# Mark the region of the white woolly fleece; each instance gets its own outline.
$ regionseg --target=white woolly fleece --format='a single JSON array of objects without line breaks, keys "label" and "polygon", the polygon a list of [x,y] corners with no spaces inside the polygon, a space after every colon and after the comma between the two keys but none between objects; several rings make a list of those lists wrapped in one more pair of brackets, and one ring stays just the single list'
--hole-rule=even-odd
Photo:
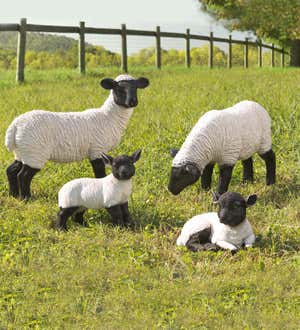
[{"label": "white woolly fleece", "polygon": [[186,222],[183,227],[180,235],[177,240],[177,245],[181,246],[185,246],[191,235],[195,234],[207,228],[211,228],[211,235],[210,239],[211,243],[217,244],[219,246],[226,249],[234,250],[241,247],[243,243],[247,247],[252,246],[255,241],[255,236],[252,230],[252,228],[248,220],[246,219],[240,224],[236,226],[231,227],[220,222],[217,212],[209,212],[211,213],[206,213],[195,216]]},{"label": "white woolly fleece", "polygon": [[59,207],[64,208],[79,206],[86,208],[97,209],[110,207],[116,205],[127,203],[132,191],[132,180],[119,180],[114,177],[113,174],[111,174],[101,179],[87,178],[81,178],[70,181],[61,188],[58,194],[58,201]]},{"label": "white woolly fleece", "polygon": [[[100,152],[108,152],[119,143],[122,135],[133,112],[133,108],[127,109],[116,104],[113,99],[112,90],[109,96],[101,108],[90,109],[80,112],[52,112],[41,110],[34,110],[23,114],[14,119],[6,131],[5,144],[9,151],[13,151],[15,155],[15,159],[34,168],[41,169],[47,160],[51,160],[57,162],[68,162],[77,161],[87,158],[93,160],[100,157]],[[119,75],[115,81],[135,79],[128,75]]]},{"label": "white woolly fleece", "polygon": [[223,110],[213,110],[206,113],[200,118],[186,139],[181,148],[173,160],[172,167],[178,167],[187,163],[192,162],[196,164],[201,173],[207,164],[213,162],[222,165],[234,165],[239,159],[243,160],[249,158],[256,152],[262,154],[271,149],[271,120],[269,115],[265,109],[257,103],[252,101],[243,101],[231,107]]}]

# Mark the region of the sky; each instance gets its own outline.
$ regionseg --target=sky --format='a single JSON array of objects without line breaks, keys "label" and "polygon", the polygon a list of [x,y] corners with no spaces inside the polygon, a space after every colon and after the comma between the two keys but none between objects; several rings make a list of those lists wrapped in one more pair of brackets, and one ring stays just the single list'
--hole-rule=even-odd
[{"label": "sky", "polygon": [[[37,24],[62,25],[68,25],[77,26],[80,21],[85,21],[86,26],[95,27],[119,28],[122,23],[126,24],[127,28],[133,29],[154,30],[159,24],[161,31],[172,32],[184,32],[190,27],[191,33],[198,34],[208,35],[211,30],[216,36],[223,37],[227,37],[229,33],[220,23],[216,22],[207,14],[201,11],[198,0],[83,0],[79,1],[73,0],[0,0],[1,7],[0,18],[0,23],[17,23],[23,17],[27,18],[28,23]],[[95,44],[100,44],[113,51],[120,51],[120,36],[97,36],[91,35],[86,37],[86,41]],[[154,38],[148,37],[129,37],[128,41],[129,53],[137,52],[139,49],[154,45]],[[162,47],[166,49],[175,48],[177,49],[184,48],[184,40],[163,38],[162,43]],[[233,32],[233,37],[239,39],[244,39],[250,33]],[[192,41],[192,47],[202,44],[197,41]]]}]

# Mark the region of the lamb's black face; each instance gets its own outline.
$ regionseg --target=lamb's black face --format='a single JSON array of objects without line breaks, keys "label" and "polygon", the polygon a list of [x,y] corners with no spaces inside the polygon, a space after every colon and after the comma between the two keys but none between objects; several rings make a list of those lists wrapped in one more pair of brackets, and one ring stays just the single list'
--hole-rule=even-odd
[{"label": "lamb's black face", "polygon": [[138,106],[137,89],[140,88],[146,88],[149,84],[149,80],[146,78],[141,77],[141,78],[136,79],[116,81],[110,78],[106,78],[101,81],[101,86],[106,89],[113,90],[113,94],[114,102],[118,105],[122,106],[126,108],[132,108]]},{"label": "lamb's black face", "polygon": [[171,193],[175,195],[179,194],[183,189],[192,184],[196,182],[199,178],[201,174],[196,165],[191,163],[192,164],[181,165],[183,166],[177,167],[172,167],[169,183],[168,188]]},{"label": "lamb's black face", "polygon": [[112,169],[112,172],[115,178],[119,180],[129,180],[135,173],[135,166],[134,164],[140,157],[142,149],[138,149],[137,151],[130,156],[124,155],[118,156],[114,158],[108,155],[104,154],[102,155],[102,159],[103,157],[105,163],[111,165]]},{"label": "lamb's black face", "polygon": [[135,168],[133,160],[131,157],[124,155],[117,157],[113,159],[112,166],[112,172],[115,177],[119,180],[127,180],[131,178],[135,173]]},{"label": "lamb's black face", "polygon": [[232,192],[227,192],[222,195],[215,194],[214,197],[215,202],[219,205],[218,215],[221,223],[228,225],[232,227],[237,226],[245,220],[246,216],[246,209],[247,207],[255,204],[257,197],[256,195],[251,195],[246,199],[238,193]]}]

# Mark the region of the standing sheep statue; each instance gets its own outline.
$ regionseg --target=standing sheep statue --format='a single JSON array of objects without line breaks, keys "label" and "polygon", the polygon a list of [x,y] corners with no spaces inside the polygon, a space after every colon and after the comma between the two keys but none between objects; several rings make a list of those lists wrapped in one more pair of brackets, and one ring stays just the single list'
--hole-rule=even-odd
[{"label": "standing sheep statue", "polygon": [[109,96],[103,105],[99,108],[86,110],[82,112],[52,112],[41,110],[34,110],[21,115],[14,119],[6,131],[5,144],[8,150],[14,152],[15,160],[7,169],[10,195],[24,199],[30,198],[30,185],[34,176],[44,165],[49,160],[61,163],[79,161],[85,158],[89,158],[96,178],[105,177],[105,164],[99,156],[100,152],[108,152],[118,144],[135,107],[138,105],[137,88],[146,88],[149,84],[148,79],[143,77],[136,79],[128,75],[119,75],[115,80],[108,78],[103,79],[100,84],[103,88],[111,91]]},{"label": "standing sheep statue", "polygon": [[73,180],[65,184],[60,190],[58,194],[58,202],[60,209],[58,216],[57,227],[61,230],[67,230],[66,224],[69,217],[74,215],[74,220],[84,226],[83,214],[87,208],[95,209],[106,208],[112,218],[113,224],[118,225],[129,225],[130,217],[128,206],[128,200],[131,194],[132,188],[132,177],[135,173],[135,167],[134,163],[139,160],[142,150],[139,149],[130,156],[124,155],[113,158],[103,153],[102,156],[104,163],[112,167],[112,173],[103,178],[81,178]]},{"label": "standing sheep statue", "polygon": [[201,180],[202,188],[207,189],[211,188],[211,179],[215,162],[219,164],[220,172],[217,191],[221,194],[227,191],[231,179],[233,167],[238,160],[242,160],[243,168],[243,181],[253,181],[253,170],[252,155],[257,152],[265,162],[266,166],[266,184],[270,185],[275,183],[275,173],[276,167],[275,154],[272,149],[271,136],[271,120],[269,115],[265,109],[257,103],[252,101],[243,101],[231,107],[223,110],[213,110],[206,113],[201,117],[188,136],[179,151],[172,149],[170,154],[174,156],[169,184],[169,190],[175,195],[179,194],[184,188],[194,183],[202,176]]}]

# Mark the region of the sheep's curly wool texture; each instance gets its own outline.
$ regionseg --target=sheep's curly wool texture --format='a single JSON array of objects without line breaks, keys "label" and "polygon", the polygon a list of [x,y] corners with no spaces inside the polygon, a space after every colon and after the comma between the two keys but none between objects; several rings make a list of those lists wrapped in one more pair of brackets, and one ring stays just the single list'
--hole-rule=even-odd
[{"label": "sheep's curly wool texture", "polygon": [[243,160],[250,157],[256,152],[262,154],[271,149],[271,120],[269,115],[265,109],[257,103],[252,101],[243,101],[231,107],[223,110],[213,110],[206,113],[201,117],[187,137],[181,148],[173,160],[172,167],[178,167],[191,162],[195,163],[201,173],[207,164],[213,162],[222,165],[234,165],[239,158]]},{"label": "sheep's curly wool texture", "polygon": [[64,208],[79,206],[80,207],[95,209],[105,208],[126,203],[131,195],[132,189],[132,180],[119,180],[114,177],[113,174],[111,174],[101,179],[87,178],[81,178],[73,180],[65,184],[60,190],[58,194],[58,201],[59,207]]},{"label": "sheep's curly wool texture", "polygon": [[[126,127],[134,108],[127,109],[118,105],[114,101],[112,91],[109,96],[101,108],[90,109],[80,112],[53,112],[41,110],[34,110],[23,114],[15,118],[7,130],[5,140],[5,145],[9,151],[13,151],[15,155],[15,159],[34,168],[41,169],[47,160],[51,160],[57,162],[68,162],[77,161],[87,158],[93,160],[100,157],[100,153],[109,151],[120,142],[122,134]],[[114,80],[118,81],[135,79],[128,75],[120,75]]]},{"label": "sheep's curly wool texture", "polygon": [[211,234],[210,239],[211,243],[217,244],[222,247],[225,247],[224,242],[228,243],[236,248],[240,248],[244,243],[246,247],[251,247],[255,240],[255,237],[250,224],[248,220],[246,219],[241,223],[237,226],[231,227],[220,222],[217,212],[211,212],[198,215],[194,217],[187,221],[183,227],[180,235],[177,240],[177,245],[181,246],[185,246],[187,242],[192,235],[209,228],[211,229]]}]

